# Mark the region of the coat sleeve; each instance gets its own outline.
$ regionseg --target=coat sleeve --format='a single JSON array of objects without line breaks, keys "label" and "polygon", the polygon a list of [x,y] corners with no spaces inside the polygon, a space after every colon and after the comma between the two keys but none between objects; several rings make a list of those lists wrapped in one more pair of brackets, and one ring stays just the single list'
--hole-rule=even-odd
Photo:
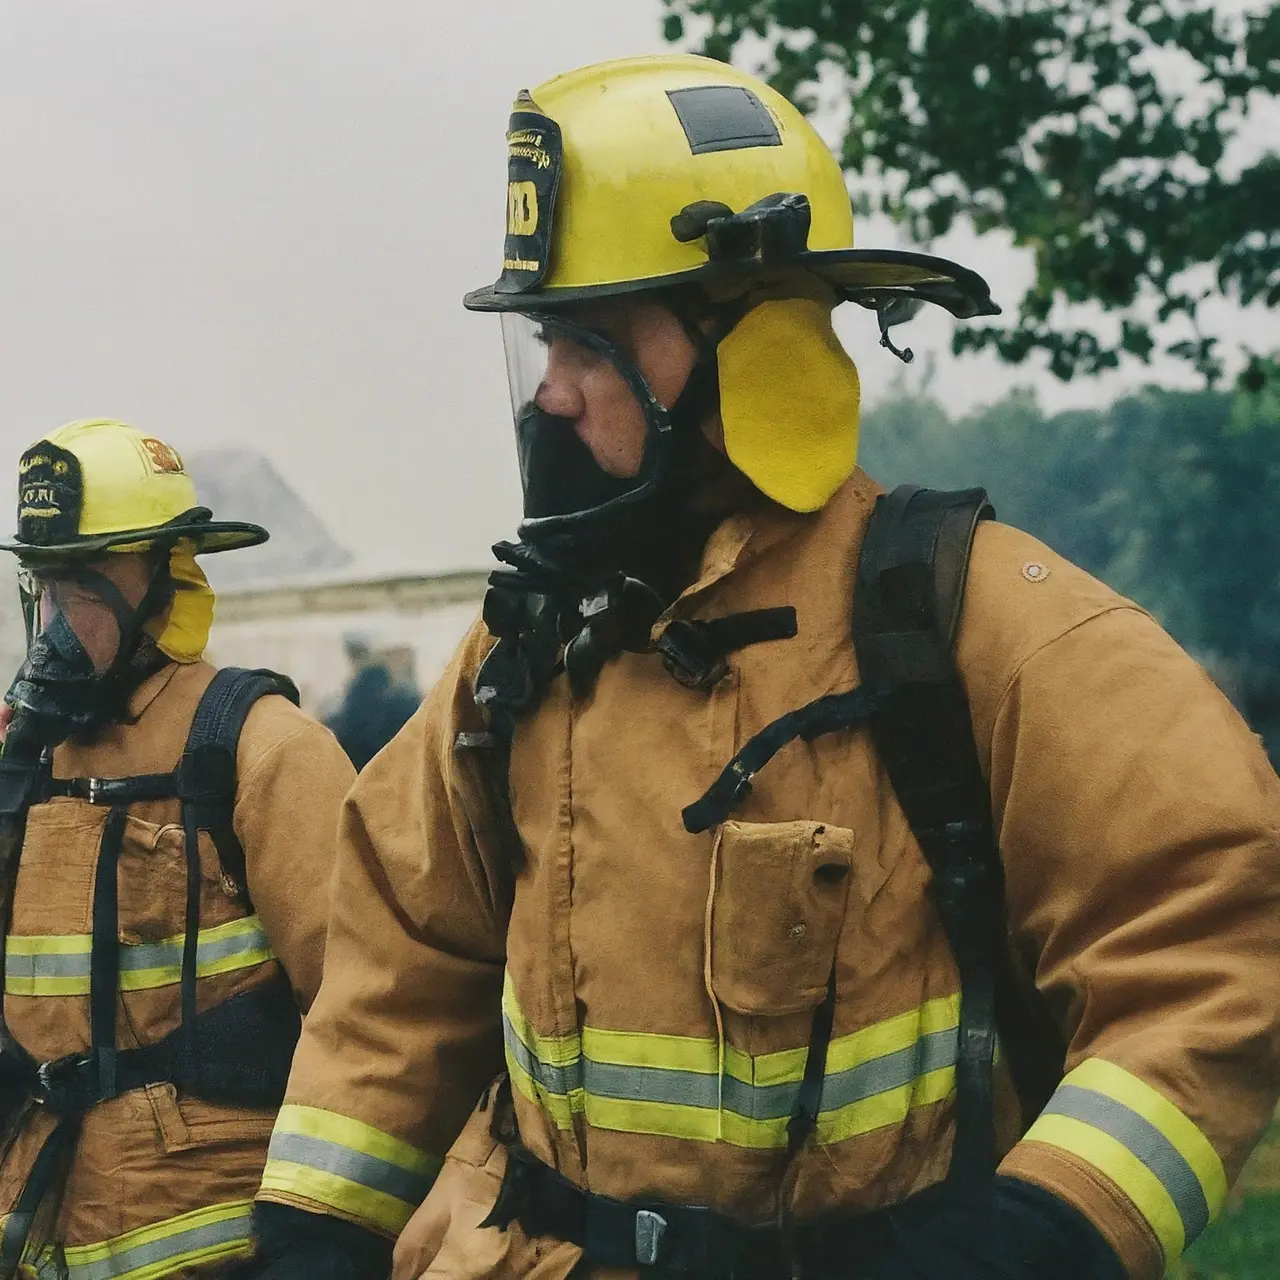
[{"label": "coat sleeve", "polygon": [[305,1022],[285,1103],[277,1120],[259,1198],[339,1217],[394,1238],[420,1202],[481,1092],[502,1069],[501,995],[506,927],[494,905],[485,819],[469,753],[454,749],[459,728],[475,728],[470,678],[484,635],[470,637],[424,705],[361,774],[342,811],[323,982]]},{"label": "coat sleeve", "polygon": [[1006,872],[1010,922],[1018,948],[1034,961],[1037,985],[1059,1017],[1068,1041],[1067,1074],[1044,1112],[1004,1160],[1001,1172],[1040,1186],[1081,1209],[1098,1227],[1133,1277],[1157,1278],[1211,1220],[1275,1108],[1280,1078],[1280,786],[1257,739],[1199,667],[1148,616],[1021,535],[995,528],[981,540],[960,640],[961,668],[968,678],[979,750],[988,752],[993,805]]},{"label": "coat sleeve", "polygon": [[343,800],[356,775],[331,734],[283,698],[269,695],[254,705],[245,723],[237,753],[238,785],[233,825],[244,849],[248,886],[255,910],[304,1011],[310,1007],[320,985],[338,822]]}]

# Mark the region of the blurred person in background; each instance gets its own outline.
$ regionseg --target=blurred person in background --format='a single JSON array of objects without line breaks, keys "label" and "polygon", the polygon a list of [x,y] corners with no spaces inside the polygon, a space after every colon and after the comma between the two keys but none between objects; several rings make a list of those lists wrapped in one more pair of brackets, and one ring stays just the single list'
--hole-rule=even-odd
[{"label": "blurred person in background", "polygon": [[201,506],[179,455],[165,443],[114,420],[72,422],[36,442],[20,459],[17,536],[2,548],[18,557],[28,656],[5,695],[6,738],[0,764],[0,894],[5,925],[3,1016],[0,1020],[0,1276],[47,1274],[75,1280],[203,1274],[249,1252],[251,1206],[301,1023],[320,983],[336,821],[354,772],[330,733],[299,710],[293,684],[272,672],[215,669],[203,660],[215,600],[196,556],[260,544],[268,533],[254,524],[216,520]]},{"label": "blurred person in background", "polygon": [[888,351],[893,323],[928,301],[963,319],[997,312],[982,278],[931,254],[856,248],[842,168],[794,105],[735,67],[690,56],[659,56],[586,67],[518,95],[508,127],[507,236],[500,278],[465,305],[501,315],[526,511],[518,542],[501,543],[482,617],[419,712],[360,776],[344,810],[324,982],[303,1031],[258,1199],[256,1277],[466,1278],[670,1277],[722,1280],[1155,1280],[1212,1218],[1275,1107],[1280,1084],[1280,783],[1231,704],[1147,614],[1027,535],[993,520],[983,491],[884,490],[856,467],[859,373],[831,329],[834,306],[851,300],[875,312]]},{"label": "blurred person in background", "polygon": [[343,636],[344,649],[354,670],[336,708],[323,716],[323,723],[333,732],[358,772],[394,736],[416,711],[421,701],[421,694],[413,678],[411,659],[403,675],[392,670],[393,659],[402,669],[407,666],[399,650],[375,649],[372,638],[365,633],[352,631]]}]

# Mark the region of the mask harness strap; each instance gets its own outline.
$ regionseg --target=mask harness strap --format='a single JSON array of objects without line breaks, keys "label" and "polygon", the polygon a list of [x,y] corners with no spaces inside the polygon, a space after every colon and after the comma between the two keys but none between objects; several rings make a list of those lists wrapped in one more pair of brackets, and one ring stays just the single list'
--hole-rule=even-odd
[{"label": "mask harness strap", "polygon": [[168,569],[168,547],[162,547],[164,558],[158,565],[138,606],[132,608],[114,583],[104,575],[94,570],[83,569],[76,572],[74,579],[98,594],[116,617],[119,639],[115,656],[101,678],[103,693],[101,711],[112,717],[125,715],[127,701],[138,684],[153,668],[145,666],[140,671],[134,666],[146,624],[159,614],[170,601],[174,588]]}]

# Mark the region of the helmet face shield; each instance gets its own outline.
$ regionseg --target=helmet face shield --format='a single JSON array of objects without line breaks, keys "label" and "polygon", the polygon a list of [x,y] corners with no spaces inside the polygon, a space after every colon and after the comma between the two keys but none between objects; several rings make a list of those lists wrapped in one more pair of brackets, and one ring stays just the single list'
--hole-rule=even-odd
[{"label": "helmet face shield", "polygon": [[109,713],[114,675],[131,657],[138,616],[109,578],[87,566],[33,569],[22,566],[18,579],[27,631],[27,657],[5,696],[5,702],[32,723],[39,723],[39,737],[51,747],[77,731],[90,728]]},{"label": "helmet face shield", "polygon": [[121,647],[124,622],[113,586],[102,574],[78,568],[23,568],[19,569],[19,586],[29,654],[51,638],[59,649],[72,648],[67,639],[69,633],[97,671],[106,670]]},{"label": "helmet face shield", "polygon": [[[524,506],[523,538],[565,531],[603,520],[638,501],[661,484],[670,463],[671,421],[633,361],[614,343],[598,333],[556,315],[508,313],[501,315]],[[579,424],[590,415],[599,459],[579,432]]]}]

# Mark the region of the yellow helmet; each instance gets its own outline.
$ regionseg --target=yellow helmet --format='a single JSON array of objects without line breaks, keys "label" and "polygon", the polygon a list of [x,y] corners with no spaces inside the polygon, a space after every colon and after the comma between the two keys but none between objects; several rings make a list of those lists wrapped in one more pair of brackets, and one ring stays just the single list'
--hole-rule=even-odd
[{"label": "yellow helmet", "polygon": [[35,568],[98,558],[105,553],[141,552],[158,546],[169,550],[168,573],[177,586],[167,623],[156,639],[161,650],[178,661],[194,661],[203,652],[212,618],[213,594],[194,556],[263,543],[268,531],[251,522],[213,521],[210,510],[198,504],[195,487],[178,453],[165,443],[117,420],[77,420],[53,431],[26,450],[19,463],[17,534],[0,549],[16,554],[24,565]]},{"label": "yellow helmet", "polygon": [[831,284],[843,297],[877,307],[905,293],[938,303],[960,317],[998,313],[981,276],[942,259],[912,252],[854,249],[851,203],[839,163],[807,120],[788,100],[752,76],[709,58],[676,54],[639,57],[594,65],[558,76],[516,99],[507,136],[509,165],[506,238],[502,273],[493,285],[467,294],[465,306],[481,311],[540,310],[566,303],[642,289],[793,268],[809,271]]},{"label": "yellow helmet", "polygon": [[[800,513],[819,509],[849,476],[856,460],[860,390],[856,367],[834,334],[830,311],[841,301],[852,300],[878,313],[883,345],[892,348],[886,330],[916,299],[939,304],[959,318],[999,313],[981,276],[952,262],[916,252],[854,249],[852,207],[841,166],[795,106],[756,78],[709,58],[672,54],[619,60],[571,71],[517,97],[509,123],[506,237],[502,272],[495,283],[465,296],[468,309],[502,313],[526,503],[525,536],[577,528],[605,519],[656,490],[671,474],[672,422],[710,409],[706,386],[713,382],[726,455],[765,495]],[[540,364],[536,343],[549,313],[571,322],[573,303],[656,290],[681,317],[700,354],[680,403],[663,408],[616,351],[611,357],[644,406],[651,436],[641,471],[629,489],[590,507],[545,513],[548,503],[533,500],[538,421],[528,410]],[[554,478],[575,474],[564,448],[538,471]],[[686,314],[694,296],[706,300],[700,316]],[[606,352],[597,337],[580,333],[577,340]]]}]

